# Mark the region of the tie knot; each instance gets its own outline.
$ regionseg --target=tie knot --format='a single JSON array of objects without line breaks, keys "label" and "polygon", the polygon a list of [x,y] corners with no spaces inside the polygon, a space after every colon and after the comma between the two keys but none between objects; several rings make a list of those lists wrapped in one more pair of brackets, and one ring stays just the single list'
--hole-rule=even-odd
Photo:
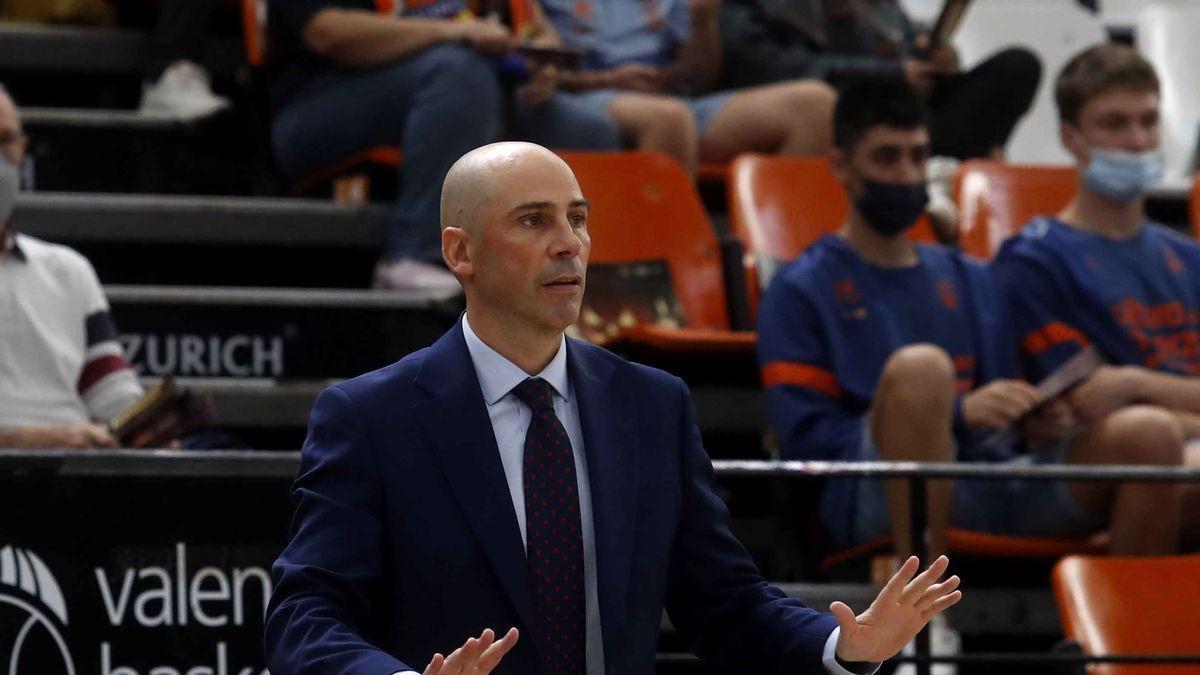
[{"label": "tie knot", "polygon": [[546,410],[553,410],[553,387],[542,378],[528,378],[513,388],[512,392],[535,413]]}]

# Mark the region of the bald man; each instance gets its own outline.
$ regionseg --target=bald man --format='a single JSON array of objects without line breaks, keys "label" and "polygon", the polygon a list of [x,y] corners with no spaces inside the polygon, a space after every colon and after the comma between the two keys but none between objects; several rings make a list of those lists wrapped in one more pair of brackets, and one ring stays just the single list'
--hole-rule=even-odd
[{"label": "bald man", "polygon": [[296,510],[290,541],[274,566],[276,588],[267,615],[266,651],[273,675],[350,673],[652,675],[663,608],[697,654],[730,672],[764,674],[868,673],[901,649],[932,616],[959,601],[957,576],[938,583],[949,562],[942,557],[918,576],[918,560],[910,558],[862,616],[835,602],[830,615],[815,612],[766,584],[730,529],[730,515],[713,490],[711,465],[702,446],[688,391],[679,379],[563,336],[580,311],[590,245],[588,203],[566,163],[539,145],[508,143],[482,147],[461,158],[447,174],[441,200],[443,257],[466,291],[466,314],[439,342],[383,369],[329,388],[317,397],[294,491]]}]

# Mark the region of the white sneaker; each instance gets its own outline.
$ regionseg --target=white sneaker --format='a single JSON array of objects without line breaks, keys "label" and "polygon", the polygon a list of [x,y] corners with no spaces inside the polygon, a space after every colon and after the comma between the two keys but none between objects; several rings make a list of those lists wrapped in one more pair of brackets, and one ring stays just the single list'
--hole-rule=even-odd
[{"label": "white sneaker", "polygon": [[927,163],[927,185],[929,196],[929,202],[926,210],[930,216],[935,233],[941,243],[949,245],[956,243],[960,236],[960,213],[951,195],[954,178],[962,163],[954,157],[931,157]]},{"label": "white sneaker", "polygon": [[[929,625],[931,649],[932,654],[938,656],[954,656],[961,654],[961,637],[959,633],[950,627],[944,615],[939,614],[934,616]],[[942,663],[935,663],[931,669],[932,675],[957,675],[957,668],[955,664]],[[905,663],[898,666],[894,671],[894,675],[916,675],[916,666],[912,663]],[[915,643],[911,642],[902,649],[902,655],[911,656],[915,654]]]},{"label": "white sneaker", "polygon": [[373,287],[377,289],[396,290],[423,291],[438,295],[454,295],[461,292],[461,287],[456,277],[442,266],[411,259],[382,260],[375,266]]},{"label": "white sneaker", "polygon": [[208,74],[202,67],[189,61],[180,60],[170,65],[155,83],[144,85],[139,111],[140,114],[159,115],[167,115],[186,120],[196,120],[210,116],[230,106],[229,99],[213,94]]}]

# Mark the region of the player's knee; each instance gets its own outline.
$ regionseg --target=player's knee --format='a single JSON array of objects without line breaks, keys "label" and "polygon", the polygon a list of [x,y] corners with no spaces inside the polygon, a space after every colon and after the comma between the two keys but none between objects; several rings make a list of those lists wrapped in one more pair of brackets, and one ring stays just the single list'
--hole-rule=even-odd
[{"label": "player's knee", "polygon": [[692,111],[683,101],[673,98],[662,98],[653,100],[650,118],[654,127],[660,131],[667,131],[674,132],[681,140],[695,142],[696,134],[696,123]]},{"label": "player's knee", "polygon": [[1136,464],[1179,465],[1183,461],[1185,437],[1179,421],[1169,411],[1153,406],[1132,406],[1113,413],[1103,423],[1106,427],[1104,436],[1109,443],[1116,462]]},{"label": "player's knee", "polygon": [[878,390],[891,399],[890,403],[934,410],[952,404],[955,389],[956,377],[954,365],[948,354],[939,347],[929,344],[915,344],[898,349],[886,362],[880,380]]}]

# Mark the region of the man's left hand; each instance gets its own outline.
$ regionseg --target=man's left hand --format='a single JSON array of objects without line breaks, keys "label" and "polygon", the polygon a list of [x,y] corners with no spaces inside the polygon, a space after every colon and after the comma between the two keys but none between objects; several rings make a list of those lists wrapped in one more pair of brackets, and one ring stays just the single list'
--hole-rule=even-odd
[{"label": "man's left hand", "polygon": [[517,94],[520,101],[528,107],[538,107],[549,101],[553,96],[559,85],[560,79],[560,73],[554,65],[541,65],[536,68],[531,75],[529,81],[519,88]]},{"label": "man's left hand", "polygon": [[890,580],[867,610],[857,617],[845,603],[833,602],[829,608],[840,624],[840,634],[835,654],[841,661],[880,663],[895,655],[916,636],[932,617],[957,603],[963,595],[958,589],[960,578],[955,575],[940,583],[935,583],[948,568],[949,559],[942,555],[924,572],[914,578],[919,568],[919,559],[911,556]]}]

